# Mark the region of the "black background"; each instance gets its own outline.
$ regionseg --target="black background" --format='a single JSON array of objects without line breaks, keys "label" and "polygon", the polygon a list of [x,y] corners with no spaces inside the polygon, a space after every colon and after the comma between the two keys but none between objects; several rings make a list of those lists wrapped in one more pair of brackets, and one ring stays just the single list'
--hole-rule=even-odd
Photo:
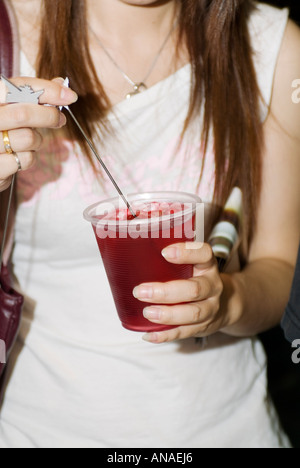
[{"label": "black background", "polygon": [[[295,448],[300,448],[300,364],[297,365],[293,364],[291,359],[292,349],[289,343],[284,339],[282,330],[279,327],[260,336],[268,355],[268,362],[269,390],[276,406],[283,426]],[[300,25],[300,0],[264,0],[264,3],[268,3],[280,7],[290,7],[290,17]],[[300,49],[299,51],[299,61],[300,59]]]}]

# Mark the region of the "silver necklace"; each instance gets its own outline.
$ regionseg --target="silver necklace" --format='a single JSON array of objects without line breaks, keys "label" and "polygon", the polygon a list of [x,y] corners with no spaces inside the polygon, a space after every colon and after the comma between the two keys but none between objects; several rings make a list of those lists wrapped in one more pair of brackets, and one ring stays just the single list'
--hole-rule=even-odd
[{"label": "silver necklace", "polygon": [[134,96],[148,89],[146,83],[154,69],[160,56],[171,36],[178,24],[178,20],[176,20],[155,57],[146,75],[142,81],[138,83],[132,80],[124,71],[118,64],[110,54],[106,48],[91,27],[89,25],[89,28],[96,40],[103,50],[106,55],[116,68],[122,75],[127,82],[133,87],[133,91],[126,95],[126,99],[129,99]]}]

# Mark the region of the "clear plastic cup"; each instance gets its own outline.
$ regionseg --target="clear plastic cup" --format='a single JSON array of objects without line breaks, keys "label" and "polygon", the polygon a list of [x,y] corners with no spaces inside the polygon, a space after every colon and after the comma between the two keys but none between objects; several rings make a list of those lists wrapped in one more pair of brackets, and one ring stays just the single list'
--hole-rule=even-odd
[{"label": "clear plastic cup", "polygon": [[168,262],[161,254],[162,250],[172,244],[183,242],[193,242],[196,237],[196,230],[201,233],[204,229],[203,222],[204,217],[198,214],[203,212],[201,199],[195,195],[183,192],[149,192],[128,195],[127,197],[135,213],[140,214],[135,218],[125,211],[123,200],[119,197],[102,201],[87,208],[84,212],[84,218],[92,224],[120,320],[125,329],[141,332],[161,331],[173,327],[154,324],[143,317],[143,308],[154,304],[139,301],[133,295],[133,289],[142,283],[155,282],[165,282],[173,280],[187,279],[193,276],[193,265],[176,265]]}]

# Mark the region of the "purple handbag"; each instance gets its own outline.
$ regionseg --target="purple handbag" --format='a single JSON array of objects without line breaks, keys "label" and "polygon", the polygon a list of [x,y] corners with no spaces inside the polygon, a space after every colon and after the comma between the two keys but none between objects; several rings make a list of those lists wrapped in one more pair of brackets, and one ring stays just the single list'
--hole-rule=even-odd
[{"label": "purple handbag", "polygon": [[[6,362],[16,339],[20,323],[23,304],[24,300],[23,296],[13,289],[13,283],[8,266],[12,245],[12,235],[13,215],[12,210],[14,194],[15,176],[13,176],[10,189],[5,192],[0,194],[0,233],[2,237],[0,257],[0,263],[1,267],[0,276],[0,403],[1,401],[1,390],[6,366]],[[18,63],[18,47],[16,47],[18,41],[13,13],[10,4],[4,0],[0,0],[0,71],[7,76],[12,76],[17,69],[15,65]],[[9,243],[5,242],[9,236]],[[6,234],[10,231],[8,236]]]},{"label": "purple handbag", "polygon": [[16,339],[20,324],[22,309],[24,300],[23,296],[14,290],[11,286],[11,281],[10,276],[6,267],[2,267],[0,278],[1,287],[0,290],[0,334],[1,346],[5,353],[0,353],[0,379],[4,372],[7,359],[11,351]]},{"label": "purple handbag", "polygon": [[3,350],[0,354],[0,380],[5,369],[5,365],[8,357],[15,342],[17,335],[19,329],[24,299],[23,296],[13,289],[12,285],[13,283],[6,261],[3,263],[2,261],[5,256],[5,244],[9,217],[15,181],[15,176],[13,176],[12,182],[10,190],[10,195],[8,204],[1,249],[0,257],[1,263],[0,286],[0,351]]}]

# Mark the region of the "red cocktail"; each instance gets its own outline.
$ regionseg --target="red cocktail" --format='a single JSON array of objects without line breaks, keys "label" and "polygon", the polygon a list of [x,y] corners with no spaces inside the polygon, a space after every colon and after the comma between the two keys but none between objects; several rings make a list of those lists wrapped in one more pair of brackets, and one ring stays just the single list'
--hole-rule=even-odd
[{"label": "red cocktail", "polygon": [[93,205],[85,211],[84,216],[92,224],[110,285],[119,317],[123,326],[128,329],[141,332],[160,331],[170,328],[169,326],[161,326],[150,322],[143,317],[143,309],[149,305],[136,299],[133,295],[133,289],[141,283],[156,282],[166,282],[172,280],[191,278],[193,274],[193,265],[175,265],[166,261],[161,253],[164,248],[175,243],[188,241],[192,242],[195,238],[196,206],[202,202],[198,197],[186,193],[168,192],[156,192],[128,196],[132,207],[137,216],[134,218],[127,208],[123,208],[122,202],[117,198]]}]

